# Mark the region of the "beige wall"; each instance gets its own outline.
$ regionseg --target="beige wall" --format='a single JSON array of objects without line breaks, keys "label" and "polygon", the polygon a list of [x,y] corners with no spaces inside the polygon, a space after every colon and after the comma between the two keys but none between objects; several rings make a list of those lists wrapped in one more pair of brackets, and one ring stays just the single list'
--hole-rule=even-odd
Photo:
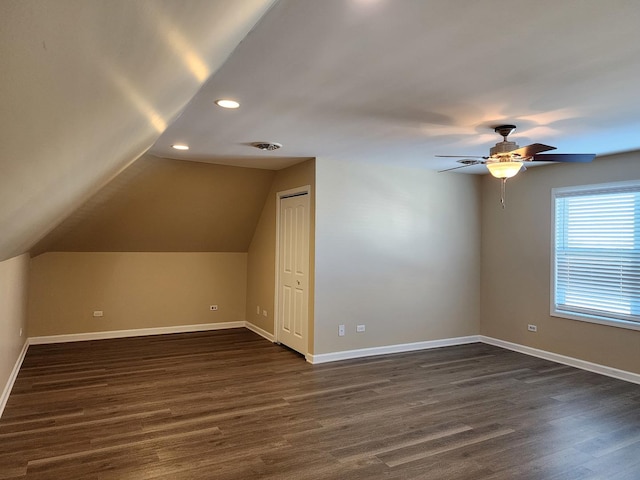
[{"label": "beige wall", "polygon": [[[246,253],[47,253],[31,259],[29,299],[29,336],[40,336],[199,324],[245,320],[246,276]],[[104,310],[104,318],[91,317],[94,310]],[[209,310],[210,304],[218,304],[219,310],[215,312]]]},{"label": "beige wall", "polygon": [[[247,253],[47,253],[31,260],[29,336],[36,336],[246,320],[273,334],[276,192],[304,185],[312,186],[311,259],[311,279],[315,281],[315,297],[310,295],[310,353],[322,353],[479,334],[640,373],[640,332],[550,317],[549,304],[551,188],[640,178],[639,154],[628,154],[599,159],[591,165],[560,165],[530,169],[507,183],[507,209],[499,208],[499,184],[495,179],[347,162],[330,159],[310,161],[276,172]],[[25,292],[28,259],[23,256],[0,263],[0,284],[11,293],[3,293],[2,317],[3,352],[12,352],[0,365],[0,376],[12,367],[21,344],[14,336],[20,318],[20,296]],[[337,337],[337,325],[347,325],[347,336]],[[538,324],[538,334],[527,333],[527,323]],[[92,310],[105,310],[104,318],[92,318]],[[255,313],[257,305],[269,312],[266,318]],[[355,325],[366,324],[366,333],[356,334]],[[218,313],[207,310],[212,302],[220,306]]]},{"label": "beige wall", "polygon": [[[508,341],[640,374],[640,332],[560,318],[550,316],[551,228],[551,188],[558,187],[640,179],[640,153],[599,158],[591,164],[559,165],[532,168],[507,182],[507,209],[501,209],[499,202],[500,182],[488,176],[483,179],[482,297],[481,334]],[[527,324],[537,324],[538,333],[527,332]]]},{"label": "beige wall", "polygon": [[[371,164],[365,165],[323,158],[316,160],[316,233],[315,354],[479,334],[480,226],[480,180],[476,175],[442,174],[429,171]],[[337,336],[338,324],[346,324],[346,336]],[[356,324],[366,324],[366,333],[356,333]]]},{"label": "beige wall", "polygon": [[30,252],[34,256],[47,251],[93,252],[246,252],[275,173],[267,170],[226,166],[166,159],[145,155],[114,179],[38,243]]},{"label": "beige wall", "polygon": [[[0,262],[0,395],[1,395],[5,388],[26,341],[27,301],[27,295],[29,260],[29,255],[23,255]],[[2,397],[0,397],[0,415],[1,413]]]},{"label": "beige wall", "polygon": [[[275,254],[276,242],[276,219],[277,193],[293,188],[307,185],[311,185],[310,208],[311,212],[310,223],[310,256],[309,333],[310,339],[309,350],[312,354],[313,340],[314,271],[315,203],[315,160],[309,160],[300,164],[278,171],[266,200],[251,243],[248,252],[247,289],[247,303],[246,320],[270,333],[274,333]],[[269,316],[265,317],[256,313],[256,305],[267,310]]]}]

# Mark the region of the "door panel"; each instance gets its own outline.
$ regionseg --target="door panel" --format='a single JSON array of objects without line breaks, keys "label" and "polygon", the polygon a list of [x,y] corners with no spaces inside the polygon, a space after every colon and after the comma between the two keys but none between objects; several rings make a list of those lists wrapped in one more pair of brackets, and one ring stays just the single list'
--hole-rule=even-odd
[{"label": "door panel", "polygon": [[309,195],[305,194],[281,198],[280,205],[279,239],[278,252],[279,257],[278,274],[278,310],[277,314],[278,326],[278,341],[303,354],[307,353],[308,294],[309,242]]}]

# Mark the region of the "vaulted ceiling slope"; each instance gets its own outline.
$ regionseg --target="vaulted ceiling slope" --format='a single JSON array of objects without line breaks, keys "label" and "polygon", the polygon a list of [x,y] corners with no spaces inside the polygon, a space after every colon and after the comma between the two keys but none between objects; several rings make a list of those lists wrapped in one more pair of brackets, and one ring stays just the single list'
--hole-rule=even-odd
[{"label": "vaulted ceiling slope", "polygon": [[[276,169],[315,156],[434,169],[457,166],[456,159],[435,159],[434,154],[484,155],[499,139],[490,127],[513,122],[519,127],[510,138],[522,145],[537,142],[558,146],[556,153],[595,153],[600,155],[640,149],[640,103],[636,101],[640,71],[640,2],[627,0],[483,0],[127,0],[0,0],[0,260],[26,251],[145,151],[160,157]],[[227,95],[241,101],[241,108],[231,111],[215,108],[212,101]],[[259,152],[248,144],[258,141],[275,141],[285,145],[275,152]],[[175,153],[170,144],[185,141],[192,147],[186,154]]]},{"label": "vaulted ceiling slope", "polygon": [[140,252],[247,252],[275,174],[272,170],[244,168],[159,158],[148,155],[144,155],[75,211],[30,250],[34,256],[47,251]]},{"label": "vaulted ceiling slope", "polygon": [[0,4],[0,88],[2,103],[0,118],[0,261],[25,252],[83,202],[147,150],[174,119],[203,84],[222,64],[270,7],[274,0],[165,0],[143,1],[119,0],[3,0]]}]

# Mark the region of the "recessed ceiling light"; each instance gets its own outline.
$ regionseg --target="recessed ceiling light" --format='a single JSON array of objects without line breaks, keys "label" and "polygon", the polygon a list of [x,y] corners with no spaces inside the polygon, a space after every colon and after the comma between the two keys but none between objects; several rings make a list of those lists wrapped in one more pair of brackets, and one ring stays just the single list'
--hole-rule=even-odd
[{"label": "recessed ceiling light", "polygon": [[217,105],[223,108],[231,109],[235,109],[239,107],[240,105],[238,102],[230,99],[220,99],[215,101],[216,105]]},{"label": "recessed ceiling light", "polygon": [[175,144],[170,146],[173,146],[171,147],[177,150],[189,150],[189,146],[188,145],[180,144]]}]

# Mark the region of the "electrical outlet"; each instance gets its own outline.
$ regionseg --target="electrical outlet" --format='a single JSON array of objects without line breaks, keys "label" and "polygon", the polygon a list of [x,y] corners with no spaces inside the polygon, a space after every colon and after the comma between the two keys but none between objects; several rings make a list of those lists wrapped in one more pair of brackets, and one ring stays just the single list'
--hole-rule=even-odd
[{"label": "electrical outlet", "polygon": [[338,330],[338,335],[341,336],[345,336],[345,325],[339,325]]},{"label": "electrical outlet", "polygon": [[528,331],[533,332],[537,332],[537,326],[533,324],[529,324],[528,327]]},{"label": "electrical outlet", "polygon": [[103,311],[93,311],[93,317],[103,317],[104,314]]},{"label": "electrical outlet", "polygon": [[21,338],[23,334],[23,330],[21,327],[19,331],[19,335]]},{"label": "electrical outlet", "polygon": [[267,317],[268,315],[267,310],[263,310],[262,313],[264,317]]},{"label": "electrical outlet", "polygon": [[210,311],[217,311],[218,309],[218,305],[210,305]]},{"label": "electrical outlet", "polygon": [[356,332],[363,333],[361,332],[365,332],[366,328],[367,327],[363,324],[356,326]]},{"label": "electrical outlet", "polygon": [[260,306],[257,306],[256,309],[256,314],[259,315],[260,315],[260,310],[261,312]]}]

